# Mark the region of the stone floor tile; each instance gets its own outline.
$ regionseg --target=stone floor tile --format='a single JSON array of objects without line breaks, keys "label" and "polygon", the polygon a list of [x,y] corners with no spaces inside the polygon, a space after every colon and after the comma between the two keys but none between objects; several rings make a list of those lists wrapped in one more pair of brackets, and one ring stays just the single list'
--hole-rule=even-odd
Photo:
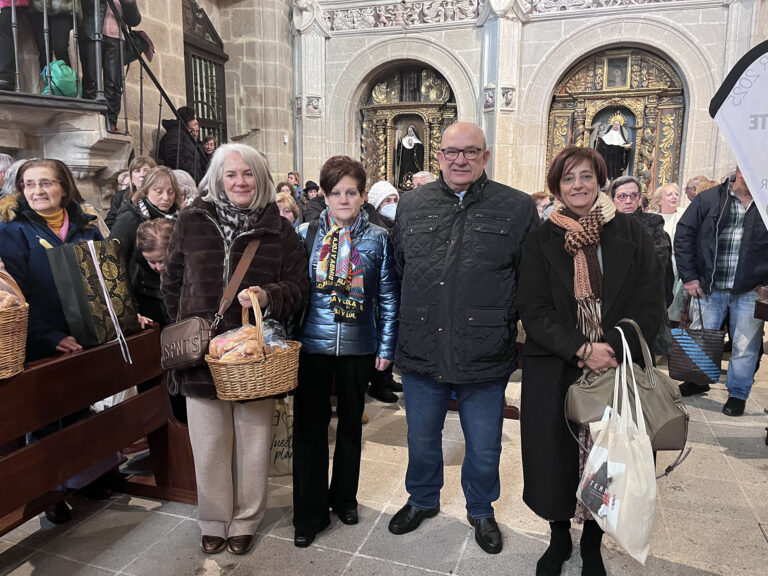
[{"label": "stone floor tile", "polygon": [[14,572],[13,571],[24,563],[26,559],[34,554],[36,550],[19,545],[15,545],[0,541],[0,576],[5,576]]},{"label": "stone floor tile", "polygon": [[408,534],[396,536],[387,531],[389,522],[399,507],[388,507],[377,523],[372,533],[368,538],[360,551],[363,556],[386,559],[394,559],[406,565],[446,573],[454,569],[457,564],[461,550],[471,531],[465,518],[463,522],[442,513],[433,518],[426,519],[417,530]]},{"label": "stone floor tile", "polygon": [[674,474],[657,484],[658,495],[657,504],[663,506],[669,517],[673,510],[678,511],[682,510],[710,515],[724,514],[736,518],[746,518],[752,516],[749,505],[745,500],[737,482],[710,479],[691,476]]},{"label": "stone floor tile", "polygon": [[664,515],[671,535],[672,533],[676,541],[670,552],[670,561],[694,567],[704,568],[712,573],[728,576],[733,575],[756,576],[765,574],[766,558],[768,558],[768,545],[755,519],[743,520],[727,513],[718,515],[707,515],[695,512],[681,510]]},{"label": "stone floor tile", "polygon": [[[44,545],[42,551],[77,561],[118,571],[131,562],[182,522],[181,518],[156,513],[135,507],[128,507],[118,504],[111,504],[107,509],[79,524],[69,531]],[[119,542],[120,546],[114,546],[115,542]]]},{"label": "stone floor tile", "polygon": [[491,555],[483,551],[477,544],[472,529],[468,539],[456,573],[462,576],[481,576],[498,573],[502,565],[504,575],[517,576],[529,576],[535,573],[536,562],[546,549],[548,545],[548,536],[533,535],[511,529],[503,523],[498,523],[504,539],[504,545],[502,550],[499,554]]},{"label": "stone floor tile", "polygon": [[396,464],[386,462],[370,461],[361,467],[358,492],[357,497],[359,501],[379,502],[387,505],[395,492],[403,481],[405,476],[405,468],[402,463]]},{"label": "stone floor tile", "polygon": [[717,447],[718,445],[709,422],[701,422],[691,421],[689,424],[688,435],[687,440],[689,444],[701,444],[710,447]]},{"label": "stone floor tile", "polygon": [[408,453],[406,435],[401,432],[398,432],[385,428],[373,429],[369,432],[364,430],[361,457],[363,460],[400,464],[407,463]]},{"label": "stone floor tile", "polygon": [[737,454],[733,455],[725,454],[724,458],[733,471],[733,477],[743,483],[761,484],[768,499],[768,459],[751,454]]},{"label": "stone floor tile", "polygon": [[726,453],[731,455],[748,454],[752,454],[758,457],[765,457],[768,453],[768,448],[765,444],[765,430],[755,426],[711,424],[711,428],[719,445],[726,449]]},{"label": "stone floor tile", "polygon": [[107,576],[116,574],[116,572],[110,571],[105,569],[76,562],[60,557],[51,555],[41,552],[36,552],[10,571],[6,572],[0,566],[0,574],[11,576]]},{"label": "stone floor tile", "polygon": [[[235,556],[227,552],[215,555],[205,555],[200,548],[201,537],[197,522],[185,518],[175,528],[161,537],[149,548],[123,569],[122,575],[131,576],[221,576],[230,575],[240,562],[240,556]],[[261,546],[261,539],[256,539],[255,547]]]},{"label": "stone floor tile", "polygon": [[145,498],[124,494],[117,494],[112,498],[112,502],[124,506],[134,508],[176,516],[183,518],[197,518],[197,505],[189,504]]},{"label": "stone floor tile", "polygon": [[[733,473],[723,453],[724,449],[703,445],[690,445],[691,451],[685,460],[671,473],[672,477],[680,475],[721,480],[734,480]],[[679,451],[663,451],[658,453],[657,460],[657,473],[662,473],[666,467],[672,464],[678,456]],[[666,483],[668,478],[658,479],[659,485]]]},{"label": "stone floor tile", "polygon": [[330,550],[318,545],[314,545],[308,548],[296,548],[291,540],[266,537],[254,547],[252,552],[244,556],[239,557],[239,565],[230,573],[234,576],[291,575],[302,576],[326,576],[342,574],[352,557],[351,554],[334,550]]},{"label": "stone floor tile", "polygon": [[345,576],[429,576],[441,573],[430,570],[430,571],[419,568],[403,564],[398,561],[384,560],[362,556],[357,556],[352,559],[348,569],[344,573]]}]

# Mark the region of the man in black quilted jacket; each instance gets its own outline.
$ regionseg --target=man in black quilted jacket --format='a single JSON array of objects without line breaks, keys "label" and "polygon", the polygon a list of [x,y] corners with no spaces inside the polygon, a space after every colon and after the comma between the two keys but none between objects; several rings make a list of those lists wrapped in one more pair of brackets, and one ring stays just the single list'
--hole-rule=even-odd
[{"label": "man in black quilted jacket", "polygon": [[517,366],[516,341],[518,313],[515,301],[519,258],[524,238],[539,222],[536,206],[527,194],[488,179],[484,171],[490,156],[482,130],[473,123],[459,122],[445,130],[438,155],[441,172],[439,180],[420,187],[418,194],[403,195],[397,211],[393,238],[397,268],[402,282],[399,337],[395,361],[402,369],[408,431],[409,462],[406,477],[409,502],[390,520],[389,531],[400,535],[416,529],[424,519],[438,514],[443,478],[442,429],[452,391],[456,396],[466,446],[462,478],[469,523],[475,527],[475,539],[483,550],[493,554],[501,551],[503,543],[491,504],[500,497],[499,468],[505,389],[510,375]]}]

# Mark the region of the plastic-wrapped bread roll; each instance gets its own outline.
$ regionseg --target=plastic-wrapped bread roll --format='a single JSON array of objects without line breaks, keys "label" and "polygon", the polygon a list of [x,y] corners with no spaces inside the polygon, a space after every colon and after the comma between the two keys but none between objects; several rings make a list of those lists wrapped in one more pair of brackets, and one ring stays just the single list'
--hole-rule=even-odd
[{"label": "plastic-wrapped bread roll", "polygon": [[212,340],[209,347],[209,353],[212,358],[221,359],[225,354],[238,346],[243,342],[249,340],[256,340],[260,336],[256,327],[249,325],[223,333]]},{"label": "plastic-wrapped bread roll", "polygon": [[245,340],[237,346],[224,354],[220,359],[223,362],[232,362],[246,360],[259,360],[263,358],[263,348],[254,340]]},{"label": "plastic-wrapped bread roll", "polygon": [[9,293],[4,291],[0,291],[0,310],[2,310],[21,305],[20,299],[14,294]]}]

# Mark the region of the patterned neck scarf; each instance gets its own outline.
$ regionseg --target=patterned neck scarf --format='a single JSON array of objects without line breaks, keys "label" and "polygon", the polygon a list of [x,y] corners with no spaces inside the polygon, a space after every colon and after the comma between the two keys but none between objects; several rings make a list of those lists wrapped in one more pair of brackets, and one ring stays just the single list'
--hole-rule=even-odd
[{"label": "patterned neck scarf", "polygon": [[315,274],[317,292],[330,294],[330,307],[334,312],[334,322],[355,322],[363,310],[364,294],[364,272],[360,255],[352,241],[352,237],[361,224],[361,215],[358,216],[353,225],[348,228],[338,226],[329,209],[327,215],[328,232],[323,237]]},{"label": "patterned neck scarf", "polygon": [[225,235],[227,245],[231,245],[235,237],[244,232],[250,229],[252,212],[249,208],[244,210],[237,207],[226,197],[222,203],[214,203],[218,221],[221,225]]},{"label": "patterned neck scarf", "polygon": [[585,337],[591,342],[599,342],[603,336],[601,312],[602,296],[602,275],[597,254],[597,250],[604,224],[613,219],[616,212],[614,204],[606,194],[599,192],[595,203],[587,215],[580,217],[571,211],[560,201],[556,200],[550,219],[554,224],[565,230],[565,251],[574,258],[574,293],[577,303],[577,326]]}]

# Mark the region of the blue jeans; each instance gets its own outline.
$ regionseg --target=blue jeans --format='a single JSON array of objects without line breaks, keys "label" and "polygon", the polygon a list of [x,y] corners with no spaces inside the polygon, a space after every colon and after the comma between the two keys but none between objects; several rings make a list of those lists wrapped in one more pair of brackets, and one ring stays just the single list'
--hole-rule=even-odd
[{"label": "blue jeans", "polygon": [[499,467],[505,391],[508,379],[472,384],[452,384],[441,382],[424,375],[404,372],[402,376],[408,431],[409,460],[406,476],[406,488],[410,496],[408,503],[417,509],[431,509],[439,505],[441,489],[444,483],[443,468],[442,432],[452,390],[458,402],[460,420],[465,440],[465,456],[462,468],[462,484],[468,513],[475,518],[494,517],[492,503],[500,497]]},{"label": "blue jeans", "polygon": [[[732,341],[732,352],[727,374],[727,385],[729,396],[743,400],[748,398],[754,379],[754,371],[763,341],[763,321],[754,317],[755,302],[759,298],[756,291],[734,294],[727,290],[715,290],[709,295],[705,295],[701,300],[704,329],[719,329],[728,312],[730,312],[730,337]],[[692,323],[691,328],[702,328],[698,308],[695,300],[691,300],[690,306]]]}]

